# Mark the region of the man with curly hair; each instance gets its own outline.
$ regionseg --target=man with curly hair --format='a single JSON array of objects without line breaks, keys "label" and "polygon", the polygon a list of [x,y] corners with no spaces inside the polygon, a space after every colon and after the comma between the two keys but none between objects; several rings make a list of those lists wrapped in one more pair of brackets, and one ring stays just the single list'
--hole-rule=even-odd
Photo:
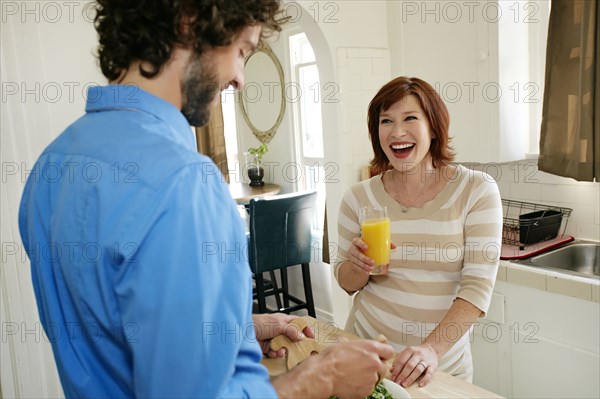
[{"label": "man with curly hair", "polygon": [[[261,36],[280,30],[279,4],[277,0],[165,1],[99,0],[95,24],[99,37],[100,68],[111,84],[89,89],[85,115],[69,126],[40,156],[27,182],[21,202],[19,221],[21,235],[31,261],[33,281],[40,317],[51,342],[66,397],[120,398],[127,397],[195,398],[366,396],[375,384],[380,370],[393,353],[389,346],[371,341],[342,342],[307,360],[288,373],[270,382],[265,368],[259,364],[263,354],[283,356],[269,349],[269,339],[283,332],[296,341],[315,334],[309,328],[302,332],[287,327],[293,315],[252,315],[252,291],[244,230],[233,201],[212,160],[197,154],[191,127],[205,125],[221,90],[231,85],[242,88],[244,59],[256,47]],[[59,167],[66,172],[51,179],[45,170]],[[87,173],[68,173],[75,165]]]}]

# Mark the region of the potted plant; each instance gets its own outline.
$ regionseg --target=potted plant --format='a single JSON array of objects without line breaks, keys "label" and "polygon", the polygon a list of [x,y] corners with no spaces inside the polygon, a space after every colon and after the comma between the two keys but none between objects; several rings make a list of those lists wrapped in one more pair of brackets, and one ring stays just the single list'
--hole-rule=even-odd
[{"label": "potted plant", "polygon": [[268,151],[267,144],[263,143],[257,147],[249,148],[246,154],[246,158],[248,170],[248,176],[250,180],[249,186],[262,186],[265,184],[262,180],[264,176],[264,170],[261,165],[262,165],[262,158]]}]

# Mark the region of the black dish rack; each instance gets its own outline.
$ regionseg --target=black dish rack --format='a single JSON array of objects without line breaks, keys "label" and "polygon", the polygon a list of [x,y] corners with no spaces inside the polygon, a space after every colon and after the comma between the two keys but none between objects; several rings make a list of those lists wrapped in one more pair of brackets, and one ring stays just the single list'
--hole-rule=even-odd
[{"label": "black dish rack", "polygon": [[505,199],[502,199],[503,213],[503,223],[502,242],[505,244],[518,246],[523,250],[525,246],[548,240],[564,235],[569,217],[572,211],[570,208],[558,207]]}]

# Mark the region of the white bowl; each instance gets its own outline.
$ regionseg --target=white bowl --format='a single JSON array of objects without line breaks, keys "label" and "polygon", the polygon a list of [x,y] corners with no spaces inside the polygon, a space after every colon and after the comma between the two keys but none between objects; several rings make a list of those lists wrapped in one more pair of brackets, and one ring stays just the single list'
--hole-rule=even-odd
[{"label": "white bowl", "polygon": [[411,397],[407,391],[401,386],[392,381],[387,379],[382,379],[382,383],[387,390],[392,396],[395,399],[411,399]]}]

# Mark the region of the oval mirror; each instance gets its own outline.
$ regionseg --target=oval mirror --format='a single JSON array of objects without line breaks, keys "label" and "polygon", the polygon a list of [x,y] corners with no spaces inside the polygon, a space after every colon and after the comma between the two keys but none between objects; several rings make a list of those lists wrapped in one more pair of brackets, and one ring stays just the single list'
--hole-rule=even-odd
[{"label": "oval mirror", "polygon": [[267,143],[271,140],[282,121],[285,109],[284,86],[284,76],[281,64],[269,46],[261,41],[255,51],[249,55],[245,62],[245,83],[243,89],[238,92],[240,108],[245,121],[256,137],[262,143]]}]

